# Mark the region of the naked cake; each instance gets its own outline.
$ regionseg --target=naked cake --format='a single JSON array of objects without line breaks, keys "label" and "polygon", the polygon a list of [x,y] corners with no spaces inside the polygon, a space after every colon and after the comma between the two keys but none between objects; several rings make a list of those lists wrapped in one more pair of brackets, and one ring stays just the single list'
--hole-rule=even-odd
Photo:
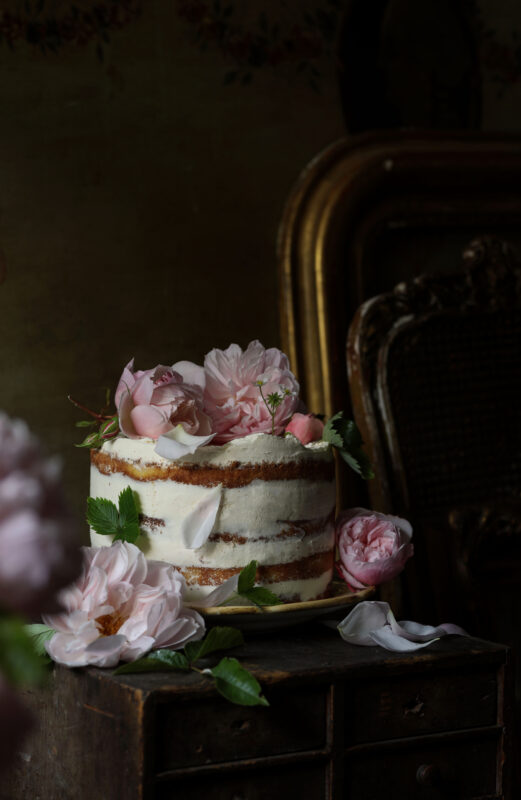
[{"label": "naked cake", "polygon": [[[334,559],[335,471],[331,443],[322,440],[323,423],[316,417],[300,414],[299,384],[290,369],[287,357],[276,348],[266,349],[256,340],[244,351],[236,344],[225,350],[211,350],[202,367],[187,361],[143,371],[134,370],[133,360],[124,369],[114,396],[118,414],[108,418],[91,439],[91,498],[105,498],[117,504],[121,492],[130,486],[139,506],[141,534],[137,542],[148,558],[168,562],[180,570],[186,578],[189,601],[199,601],[254,559],[257,563],[256,584],[266,586],[283,601],[303,601],[327,596],[333,574]],[[94,546],[109,545],[112,538],[90,531]]]},{"label": "naked cake", "polygon": [[[280,436],[258,433],[235,439],[223,445],[206,445],[173,461],[155,453],[155,440],[144,438],[134,439],[118,436],[91,453],[91,495],[116,501],[120,492],[129,485],[139,499],[141,513],[142,547],[147,557],[171,563],[183,573],[187,582],[187,600],[199,600],[254,559],[258,562],[257,583],[268,587],[284,601],[310,600],[326,595],[333,575],[335,494],[334,465],[330,444],[318,440],[304,446],[292,435]],[[107,537],[91,532],[92,545],[107,545]],[[200,534],[205,517],[214,523]]]}]

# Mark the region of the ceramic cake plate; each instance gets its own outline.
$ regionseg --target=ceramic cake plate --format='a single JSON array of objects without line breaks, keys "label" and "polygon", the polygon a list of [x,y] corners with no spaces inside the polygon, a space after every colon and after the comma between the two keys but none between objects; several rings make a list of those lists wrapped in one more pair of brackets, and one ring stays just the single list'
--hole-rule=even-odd
[{"label": "ceramic cake plate", "polygon": [[199,607],[193,606],[205,619],[208,626],[219,625],[233,626],[245,630],[269,631],[304,623],[320,617],[329,616],[334,619],[338,618],[339,612],[344,612],[344,616],[348,614],[351,607],[362,601],[369,599],[374,595],[375,587],[371,586],[356,592],[349,591],[345,583],[341,581],[333,581],[331,597],[315,600],[260,607],[245,605],[228,605],[209,607]]}]

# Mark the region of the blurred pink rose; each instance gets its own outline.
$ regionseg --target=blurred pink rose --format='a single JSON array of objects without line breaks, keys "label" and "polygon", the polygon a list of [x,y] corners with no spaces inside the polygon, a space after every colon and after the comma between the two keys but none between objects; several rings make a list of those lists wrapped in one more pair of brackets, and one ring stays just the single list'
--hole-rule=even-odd
[{"label": "blurred pink rose", "polygon": [[29,431],[24,422],[11,419],[0,413],[0,606],[27,614],[39,614],[44,611],[55,611],[58,607],[56,599],[57,592],[76,578],[81,568],[79,531],[64,500],[60,479],[60,468],[57,460],[46,457],[38,441]]},{"label": "blurred pink rose", "polygon": [[196,611],[183,607],[184,577],[169,564],[146,560],[143,554],[135,545],[118,540],[109,547],[93,548],[83,547],[84,569],[80,580],[72,587],[63,591],[60,597],[68,613],[44,616],[44,621],[58,632],[46,644],[49,655],[53,660],[71,667],[94,665],[100,667],[113,667],[120,661],[132,661],[142,656],[150,650],[162,647],[178,648],[190,641],[202,638],[205,628],[203,619]]},{"label": "blurred pink rose", "polygon": [[355,508],[341,512],[335,524],[336,536],[339,553],[338,571],[351,588],[360,589],[390,580],[400,573],[409,557],[413,556],[412,528],[409,522],[401,518],[387,515],[361,508]]},{"label": "blurred pink rose", "polygon": [[[155,439],[171,430],[180,423],[188,434],[204,436],[211,434],[211,420],[203,410],[203,389],[201,384],[195,381],[196,376],[202,376],[202,368],[191,365],[191,371],[182,369],[189,362],[182,362],[172,367],[159,365],[153,369],[133,372],[133,358],[124,369],[115,393],[115,402],[118,412],[120,429],[129,438],[147,437]],[[183,371],[189,372],[194,382],[184,382]]]},{"label": "blurred pink rose", "polygon": [[292,434],[304,445],[317,440],[321,440],[324,427],[324,423],[312,414],[294,413],[290,421],[286,427],[285,431]]},{"label": "blurred pink rose", "polygon": [[13,758],[20,748],[27,733],[33,727],[34,721],[32,715],[19,699],[17,695],[0,674],[0,769],[7,768],[12,764]]},{"label": "blurred pink rose", "polygon": [[216,444],[222,444],[236,438],[259,432],[272,433],[272,419],[259,390],[258,380],[262,382],[262,390],[265,397],[275,392],[284,397],[276,410],[274,420],[274,432],[279,435],[284,431],[285,425],[298,406],[299,384],[290,370],[287,357],[276,348],[265,349],[261,343],[255,340],[250,343],[244,352],[237,344],[232,344],[225,350],[213,349],[205,358],[204,367],[206,382],[204,395],[205,409],[212,419]]}]

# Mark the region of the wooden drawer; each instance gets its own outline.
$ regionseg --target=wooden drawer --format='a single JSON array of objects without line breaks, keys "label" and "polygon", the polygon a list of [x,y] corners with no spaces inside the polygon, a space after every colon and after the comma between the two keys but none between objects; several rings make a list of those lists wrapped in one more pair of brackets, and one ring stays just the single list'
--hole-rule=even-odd
[{"label": "wooden drawer", "polygon": [[160,782],[156,784],[153,800],[289,800],[293,798],[305,798],[305,800],[326,800],[327,764],[310,764],[296,763],[290,767],[249,770],[228,774],[213,773],[202,776]]},{"label": "wooden drawer", "polygon": [[319,687],[270,691],[270,706],[266,708],[235,706],[220,698],[186,703],[158,703],[156,707],[155,739],[155,773],[178,768],[324,748],[326,744],[326,732],[328,687]]},{"label": "wooden drawer", "polygon": [[[497,725],[497,683],[496,672],[486,671],[467,672],[434,674],[428,677],[421,675],[411,675],[406,678],[392,678],[358,683],[351,687],[346,686],[345,729],[349,744],[386,740],[439,732]],[[356,725],[349,724],[356,718]]]},{"label": "wooden drawer", "polygon": [[345,798],[356,800],[374,800],[380,797],[391,800],[440,800],[447,798],[454,800],[470,800],[477,798],[493,797],[499,793],[497,783],[499,732],[481,733],[470,738],[443,737],[443,741],[434,742],[427,737],[421,741],[402,743],[393,747],[378,747],[356,748],[347,756],[345,764]]}]

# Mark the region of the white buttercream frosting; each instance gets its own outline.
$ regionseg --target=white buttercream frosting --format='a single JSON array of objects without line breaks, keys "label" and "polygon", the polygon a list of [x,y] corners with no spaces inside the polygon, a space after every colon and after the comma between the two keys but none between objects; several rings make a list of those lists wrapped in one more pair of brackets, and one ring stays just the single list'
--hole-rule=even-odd
[{"label": "white buttercream frosting", "polygon": [[208,465],[223,467],[238,462],[244,464],[276,463],[280,464],[312,459],[331,460],[331,447],[328,442],[318,441],[304,446],[291,434],[282,437],[261,433],[257,433],[233,440],[223,445],[206,445],[197,449],[195,453],[186,455],[172,461],[159,455],[155,452],[156,441],[148,438],[130,439],[121,435],[105,442],[102,449],[109,456],[138,464],[181,465],[187,464]]}]

